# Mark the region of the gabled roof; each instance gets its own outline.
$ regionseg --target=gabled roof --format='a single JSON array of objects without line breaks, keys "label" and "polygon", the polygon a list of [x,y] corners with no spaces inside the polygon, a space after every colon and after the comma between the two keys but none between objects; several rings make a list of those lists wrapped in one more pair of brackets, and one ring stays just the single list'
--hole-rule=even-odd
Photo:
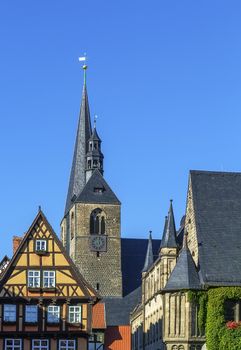
[{"label": "gabled roof", "polygon": [[[75,266],[73,262],[66,252],[62,244],[45,216],[40,209],[29,229],[25,234],[19,246],[8,265],[0,282],[0,290],[5,285],[14,269],[21,256],[20,252],[21,253],[26,247],[28,240],[32,240],[34,229],[37,225],[39,221],[43,221],[47,229],[50,233],[58,247],[61,253],[64,257],[68,263],[71,269],[71,272],[80,287],[83,291],[85,296],[90,299],[97,300],[101,298],[96,291],[92,287],[83,277]],[[28,267],[26,265],[26,270]]]},{"label": "gabled roof", "polygon": [[154,260],[153,256],[152,239],[151,233],[150,231],[149,237],[147,249],[145,261],[144,266],[142,270],[142,272],[146,272],[151,266],[152,265]]},{"label": "gabled roof", "polygon": [[173,210],[172,201],[170,201],[170,206],[167,218],[167,220],[165,220],[164,233],[162,239],[160,248],[177,248],[176,234],[176,230],[174,216]]},{"label": "gabled roof", "polygon": [[[89,180],[75,201],[75,202],[84,203],[90,203],[111,204],[120,204],[120,202],[113,191],[111,189],[107,183],[98,169],[96,169],[93,173]],[[95,191],[95,189],[102,189],[102,191]]]},{"label": "gabled roof", "polygon": [[195,171],[190,171],[190,184],[192,191],[195,216],[195,222],[197,234],[199,262],[203,280],[206,285],[241,285],[241,188],[241,173],[227,172]]},{"label": "gabled roof", "polygon": [[176,264],[170,276],[164,289],[164,291],[192,290],[196,290],[201,289],[201,286],[197,270],[194,262],[190,252],[187,246],[186,235],[184,235],[184,243]]},{"label": "gabled roof", "polygon": [[86,83],[84,83],[82,95],[82,99],[79,118],[78,127],[75,144],[74,153],[70,177],[67,197],[66,202],[65,211],[65,215],[67,214],[72,204],[72,199],[77,197],[85,185],[85,178],[86,158],[86,154],[88,145],[88,141],[91,136],[91,125],[88,98]]}]

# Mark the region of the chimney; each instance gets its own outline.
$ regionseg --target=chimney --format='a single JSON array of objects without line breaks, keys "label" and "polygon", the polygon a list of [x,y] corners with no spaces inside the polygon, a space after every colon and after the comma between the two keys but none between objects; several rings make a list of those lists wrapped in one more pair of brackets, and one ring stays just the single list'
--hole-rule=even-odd
[{"label": "chimney", "polygon": [[18,236],[13,236],[13,253],[14,255],[19,246],[23,238]]}]

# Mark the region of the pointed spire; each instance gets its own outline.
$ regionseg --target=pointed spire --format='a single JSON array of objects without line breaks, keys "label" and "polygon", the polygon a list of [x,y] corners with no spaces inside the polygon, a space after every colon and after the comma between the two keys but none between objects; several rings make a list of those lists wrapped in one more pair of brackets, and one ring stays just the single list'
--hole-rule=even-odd
[{"label": "pointed spire", "polygon": [[183,246],[179,256],[176,264],[170,276],[164,289],[164,291],[189,290],[188,289],[194,290],[197,289],[201,289],[201,285],[197,269],[189,249],[187,245],[187,232],[185,232],[183,242]]},{"label": "pointed spire", "polygon": [[68,212],[74,199],[79,195],[85,185],[86,181],[85,171],[86,157],[87,149],[88,145],[88,141],[91,135],[91,126],[89,106],[87,90],[86,81],[86,72],[87,66],[85,65],[83,66],[84,74],[84,82],[82,94],[82,98],[79,118],[78,127],[75,144],[74,153],[70,177],[67,197],[66,201],[65,214]]},{"label": "pointed spire", "polygon": [[144,265],[142,272],[146,272],[150,267],[153,263],[154,259],[153,260],[153,255],[152,238],[152,231],[150,231],[149,236],[147,251]]},{"label": "pointed spire", "polygon": [[176,236],[176,232],[174,216],[172,202],[172,200],[170,200],[170,206],[167,218],[165,221],[164,231],[162,239],[160,248],[177,248]]}]

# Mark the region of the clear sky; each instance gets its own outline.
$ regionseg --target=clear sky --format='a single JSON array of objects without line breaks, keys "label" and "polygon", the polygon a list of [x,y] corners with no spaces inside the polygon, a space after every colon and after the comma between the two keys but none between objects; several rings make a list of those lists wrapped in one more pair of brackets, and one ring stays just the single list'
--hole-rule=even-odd
[{"label": "clear sky", "polygon": [[50,0],[35,1],[25,0],[7,0],[0,3],[0,155],[1,162],[0,175],[0,232],[1,242],[0,255],[12,253],[12,235],[21,235],[27,230],[35,216],[40,205],[57,233],[64,208],[80,105],[83,76],[77,57],[85,52],[89,58],[88,79],[87,83],[92,116],[98,115],[98,130],[103,142],[103,150],[105,157],[105,177],[122,202],[122,236],[127,237],[146,237],[151,228],[155,238],[161,238],[163,223],[169,204],[169,199],[173,197],[177,226],[185,209],[189,169],[241,171],[241,0],[201,0],[112,1]]}]

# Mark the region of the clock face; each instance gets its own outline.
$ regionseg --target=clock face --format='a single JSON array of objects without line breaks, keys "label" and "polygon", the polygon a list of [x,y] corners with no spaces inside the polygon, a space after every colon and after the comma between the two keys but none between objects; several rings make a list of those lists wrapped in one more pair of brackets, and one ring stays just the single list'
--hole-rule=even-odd
[{"label": "clock face", "polygon": [[90,244],[92,252],[93,251],[106,251],[106,236],[100,235],[94,235],[96,236],[92,236],[91,239]]}]

